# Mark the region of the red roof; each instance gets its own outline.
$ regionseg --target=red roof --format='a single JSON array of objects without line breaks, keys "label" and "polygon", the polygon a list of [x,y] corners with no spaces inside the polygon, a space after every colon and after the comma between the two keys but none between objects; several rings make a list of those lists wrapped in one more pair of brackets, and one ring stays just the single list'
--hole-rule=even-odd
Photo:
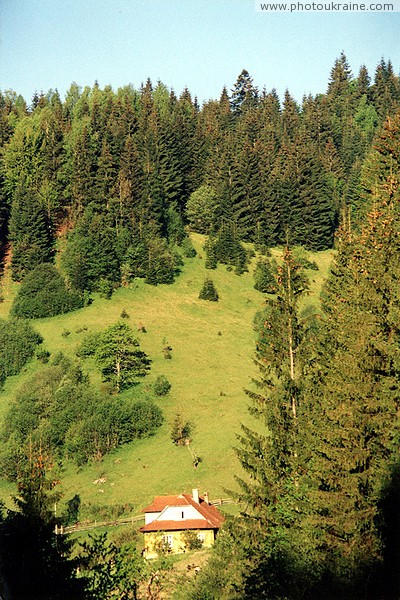
[{"label": "red roof", "polygon": [[153,501],[152,504],[142,510],[142,512],[146,513],[157,512],[162,512],[166,507],[171,506],[185,506],[190,505],[186,498],[187,494],[180,494],[182,495],[160,496],[156,496]]},{"label": "red roof", "polygon": [[190,494],[181,494],[176,496],[159,496],[155,497],[152,504],[145,508],[142,512],[148,513],[157,512],[161,513],[167,507],[171,507],[193,506],[203,518],[195,519],[185,519],[177,521],[166,520],[162,521],[157,519],[140,528],[141,532],[154,531],[179,530],[190,529],[219,529],[224,521],[223,515],[213,506],[209,504],[201,497],[199,497],[199,504],[194,500]]}]

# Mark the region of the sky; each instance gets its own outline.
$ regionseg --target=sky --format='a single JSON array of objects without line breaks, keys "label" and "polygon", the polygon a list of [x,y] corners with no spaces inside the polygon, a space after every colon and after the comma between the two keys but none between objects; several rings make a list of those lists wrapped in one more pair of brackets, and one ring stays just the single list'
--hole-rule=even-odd
[{"label": "sky", "polygon": [[137,88],[149,77],[154,84],[160,80],[179,95],[186,85],[200,103],[219,96],[224,85],[231,90],[240,72],[246,68],[258,89],[276,89],[282,99],[286,87],[299,102],[305,94],[325,93],[331,70],[335,60],[343,50],[355,76],[362,64],[366,65],[372,78],[380,58],[391,59],[396,73],[400,67],[400,12],[386,13],[310,13],[256,12],[254,0],[0,0],[0,90],[13,90],[30,102],[34,93],[57,88],[63,99],[72,82],[84,87],[98,81],[100,88],[110,84],[114,89],[130,84]]}]

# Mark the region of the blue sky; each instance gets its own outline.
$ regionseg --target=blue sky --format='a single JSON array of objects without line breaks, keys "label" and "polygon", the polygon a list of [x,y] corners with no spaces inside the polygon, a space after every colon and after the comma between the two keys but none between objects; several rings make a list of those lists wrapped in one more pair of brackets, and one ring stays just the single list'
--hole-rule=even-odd
[{"label": "blue sky", "polygon": [[149,77],[154,83],[159,79],[179,94],[185,86],[201,101],[219,97],[223,85],[231,89],[240,71],[246,67],[259,88],[276,88],[281,98],[286,87],[299,102],[305,93],[325,92],[334,60],[344,50],[354,74],[364,62],[372,76],[381,57],[390,58],[397,73],[400,67],[400,13],[361,14],[349,13],[256,13],[254,0],[0,0],[0,90],[13,89],[29,102],[34,92],[57,88],[63,98],[73,80],[81,86],[92,85],[96,79],[102,87],[110,83],[114,89],[130,83],[137,87]]}]

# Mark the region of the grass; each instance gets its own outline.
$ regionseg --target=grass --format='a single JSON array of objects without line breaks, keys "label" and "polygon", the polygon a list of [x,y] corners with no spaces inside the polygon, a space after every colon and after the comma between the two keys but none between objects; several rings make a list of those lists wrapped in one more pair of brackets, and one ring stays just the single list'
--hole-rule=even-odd
[{"label": "grass", "polygon": [[[240,473],[240,467],[233,448],[236,444],[241,422],[250,423],[244,389],[251,386],[251,379],[258,376],[253,360],[255,336],[252,325],[254,314],[263,307],[264,297],[253,288],[252,268],[239,277],[222,265],[212,272],[205,270],[202,248],[203,236],[193,235],[193,241],[199,256],[187,260],[181,274],[173,285],[149,286],[138,280],[128,287],[118,289],[109,301],[95,295],[93,304],[73,313],[33,322],[44,339],[43,347],[53,355],[61,351],[76,360],[76,351],[86,334],[99,331],[119,320],[123,310],[130,316],[125,321],[136,331],[142,323],[147,332],[137,331],[141,346],[153,360],[151,373],[137,386],[123,393],[128,398],[152,395],[152,385],[158,375],[164,374],[173,386],[167,396],[154,399],[164,411],[165,422],[155,436],[126,445],[102,460],[79,469],[73,464],[66,464],[61,473],[61,487],[65,501],[78,493],[83,504],[109,505],[133,503],[137,513],[156,495],[190,492],[192,488],[209,491],[211,499],[227,496],[226,489],[236,488],[235,474]],[[194,424],[194,433],[191,448],[203,461],[194,469],[190,449],[174,446],[170,438],[171,422],[178,411]],[[41,367],[34,359],[20,375],[9,379],[0,395],[0,421],[10,405],[18,387]],[[320,288],[329,268],[332,252],[324,252],[309,257],[318,263],[320,271],[311,271],[311,288],[306,303],[317,303]],[[11,283],[7,271],[3,284],[4,301],[0,306],[0,318],[6,317],[19,284]],[[197,299],[206,275],[212,279],[219,294],[219,302],[208,302]],[[101,385],[100,377],[91,361],[83,361],[83,368],[88,371],[92,382]],[[7,482],[0,482],[0,497],[7,498],[12,488]],[[162,349],[168,343],[172,348],[172,360],[164,359]],[[101,484],[93,483],[99,476],[106,480]]]}]

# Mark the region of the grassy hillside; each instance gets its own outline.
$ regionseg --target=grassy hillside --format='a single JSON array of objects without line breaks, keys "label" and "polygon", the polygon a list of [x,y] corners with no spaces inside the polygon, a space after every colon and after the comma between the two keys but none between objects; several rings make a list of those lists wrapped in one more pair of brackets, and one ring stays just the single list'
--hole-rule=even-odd
[{"label": "grassy hillside", "polygon": [[[97,463],[78,469],[72,464],[67,465],[61,474],[62,488],[65,500],[79,492],[83,504],[109,505],[131,503],[137,512],[157,494],[172,494],[198,487],[202,491],[208,490],[212,499],[226,495],[225,488],[235,487],[234,475],[240,468],[233,450],[241,422],[250,422],[246,409],[247,399],[243,389],[251,385],[251,378],[258,375],[253,363],[254,347],[253,316],[263,305],[263,295],[253,288],[252,270],[239,277],[222,266],[211,272],[205,270],[201,236],[192,236],[199,255],[187,261],[181,274],[173,285],[148,286],[141,281],[116,291],[111,300],[102,299],[95,295],[93,305],[63,316],[34,321],[34,325],[44,338],[43,346],[54,355],[61,351],[72,357],[86,334],[98,331],[119,320],[123,309],[130,315],[126,321],[136,331],[140,322],[147,332],[136,332],[142,347],[153,360],[151,373],[136,387],[123,393],[128,398],[152,394],[152,384],[158,374],[164,374],[173,386],[169,395],[156,400],[164,412],[165,423],[154,437],[129,444]],[[203,459],[196,470],[193,466],[189,448],[174,446],[170,439],[171,423],[178,410],[195,425],[191,448]],[[41,366],[33,360],[20,375],[9,379],[0,395],[0,420],[9,406],[17,388]],[[307,302],[317,302],[319,290],[330,264],[332,252],[324,252],[312,257],[320,267],[320,271],[310,271],[311,289]],[[199,300],[198,295],[207,273],[213,280],[221,299],[216,303]],[[0,306],[0,317],[6,317],[18,284],[11,283],[7,271],[3,284],[4,301]],[[91,380],[101,385],[100,376],[90,361],[84,361],[84,369],[90,372]],[[172,360],[165,360],[162,350],[167,342],[172,348]],[[13,487],[3,482],[0,487],[0,496],[7,497]],[[92,483],[99,478],[105,479],[104,484]]]}]

